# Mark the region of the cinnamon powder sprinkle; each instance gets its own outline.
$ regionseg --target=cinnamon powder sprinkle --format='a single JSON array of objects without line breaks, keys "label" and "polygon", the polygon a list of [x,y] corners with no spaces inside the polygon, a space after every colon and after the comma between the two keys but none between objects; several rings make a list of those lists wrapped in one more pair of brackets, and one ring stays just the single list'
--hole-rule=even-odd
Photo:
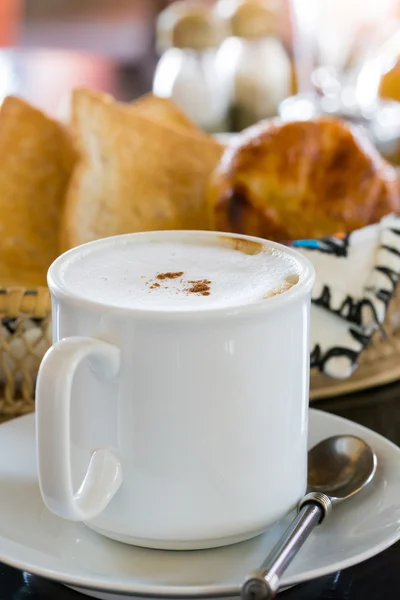
[{"label": "cinnamon powder sprinkle", "polygon": [[[201,279],[197,280],[188,280],[189,287],[184,288],[182,291],[187,294],[197,294],[205,296],[209,296],[211,293],[211,281],[208,279]],[[184,274],[183,270],[178,272],[171,272],[159,273],[156,275],[156,279],[163,281],[170,279],[174,279],[181,278]],[[150,290],[156,289],[161,287],[160,283],[149,280],[151,281],[145,281]],[[168,285],[163,285],[163,289],[168,289]],[[179,290],[174,292],[178,295]]]},{"label": "cinnamon powder sprinkle", "polygon": [[160,273],[155,277],[160,280],[171,279],[175,279],[180,277],[185,273],[183,272],[167,272],[165,273]]},{"label": "cinnamon powder sprinkle", "polygon": [[192,280],[188,282],[192,285],[188,288],[185,290],[189,293],[195,293],[200,294],[204,296],[206,296],[210,295],[210,287],[211,281],[207,279],[202,279],[204,280]]}]

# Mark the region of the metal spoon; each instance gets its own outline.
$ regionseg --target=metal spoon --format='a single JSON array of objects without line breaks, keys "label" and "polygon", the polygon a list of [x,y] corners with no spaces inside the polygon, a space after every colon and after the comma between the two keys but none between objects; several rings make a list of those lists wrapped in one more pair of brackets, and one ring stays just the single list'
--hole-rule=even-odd
[{"label": "metal spoon", "polygon": [[375,475],[377,464],[377,457],[368,444],[358,437],[346,435],[327,438],[311,449],[308,454],[308,482],[307,495],[300,501],[298,513],[260,569],[248,575],[242,585],[241,594],[242,600],[269,600],[275,597],[279,589],[281,577],[315,526],[323,522],[330,514],[333,506],[355,495],[369,483]]}]

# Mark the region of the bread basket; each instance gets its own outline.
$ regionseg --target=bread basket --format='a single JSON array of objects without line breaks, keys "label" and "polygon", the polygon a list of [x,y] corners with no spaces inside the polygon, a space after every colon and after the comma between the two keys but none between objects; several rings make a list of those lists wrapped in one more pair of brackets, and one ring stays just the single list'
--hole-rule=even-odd
[{"label": "bread basket", "polygon": [[51,343],[51,310],[50,295],[47,288],[42,287],[32,290],[28,290],[21,288],[0,289],[0,316],[1,320],[0,337],[0,422],[34,411],[34,397],[36,376],[41,359]]},{"label": "bread basket", "polygon": [[[51,343],[51,304],[49,290],[43,287],[32,290],[21,288],[0,289],[0,316],[1,320],[0,339],[0,422],[34,411],[35,380],[41,359]],[[311,400],[348,393],[359,390],[388,383],[400,378],[400,288],[392,299],[385,320],[384,332],[377,332],[369,346],[361,355],[359,368],[350,378],[343,381],[332,379],[313,369],[311,373]]]}]

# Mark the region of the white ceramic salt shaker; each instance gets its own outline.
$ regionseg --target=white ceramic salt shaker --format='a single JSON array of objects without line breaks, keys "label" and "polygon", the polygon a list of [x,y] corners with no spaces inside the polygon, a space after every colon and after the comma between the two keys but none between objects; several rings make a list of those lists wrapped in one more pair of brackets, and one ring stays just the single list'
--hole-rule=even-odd
[{"label": "white ceramic salt shaker", "polygon": [[216,6],[216,11],[229,25],[232,35],[223,42],[217,56],[217,63],[229,69],[229,74],[232,98],[231,118],[233,131],[238,131],[263,119],[277,115],[279,103],[291,93],[292,72],[290,60],[279,34],[279,4],[266,0],[219,0]]},{"label": "white ceramic salt shaker", "polygon": [[212,8],[199,2],[175,2],[160,13],[157,25],[157,46],[163,52],[156,69],[153,84],[153,93],[158,96],[171,98],[191,120],[204,130],[214,133],[227,130],[227,119],[230,102],[229,90],[227,88],[225,71],[219,72],[216,63],[216,56],[219,45],[226,35],[225,23]]}]

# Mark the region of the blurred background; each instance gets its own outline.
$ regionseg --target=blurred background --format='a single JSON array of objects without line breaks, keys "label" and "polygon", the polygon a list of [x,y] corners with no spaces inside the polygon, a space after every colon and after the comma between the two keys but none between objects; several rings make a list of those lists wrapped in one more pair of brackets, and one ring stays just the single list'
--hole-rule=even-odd
[{"label": "blurred background", "polygon": [[81,85],[110,92],[122,100],[130,100],[151,90],[162,96],[172,97],[199,126],[211,132],[237,131],[263,118],[279,115],[283,119],[308,119],[320,114],[336,114],[365,125],[383,152],[397,163],[400,157],[400,0],[190,0],[176,3],[165,0],[0,0],[0,98],[11,93],[19,94],[52,114],[62,116],[68,93],[74,86]]}]

